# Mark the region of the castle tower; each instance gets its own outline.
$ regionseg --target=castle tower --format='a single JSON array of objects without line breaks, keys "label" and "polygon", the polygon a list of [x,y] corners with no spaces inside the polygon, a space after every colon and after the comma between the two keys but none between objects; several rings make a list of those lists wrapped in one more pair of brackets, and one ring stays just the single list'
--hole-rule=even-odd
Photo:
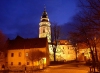
[{"label": "castle tower", "polygon": [[46,9],[45,7],[42,15],[41,18],[39,25],[39,38],[43,38],[47,37],[48,43],[52,42],[51,41],[51,29],[50,25],[51,25],[49,21],[48,15],[47,14]]}]

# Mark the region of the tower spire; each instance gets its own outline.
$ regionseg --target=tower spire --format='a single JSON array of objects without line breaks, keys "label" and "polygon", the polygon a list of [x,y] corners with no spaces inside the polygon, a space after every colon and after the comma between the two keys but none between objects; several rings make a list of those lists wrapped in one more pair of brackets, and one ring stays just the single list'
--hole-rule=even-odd
[{"label": "tower spire", "polygon": [[44,3],[44,11],[46,11],[46,5]]},{"label": "tower spire", "polygon": [[49,22],[49,20],[46,10],[46,6],[44,4],[44,9],[43,13],[41,17],[41,22],[45,22],[43,21],[48,22]]}]

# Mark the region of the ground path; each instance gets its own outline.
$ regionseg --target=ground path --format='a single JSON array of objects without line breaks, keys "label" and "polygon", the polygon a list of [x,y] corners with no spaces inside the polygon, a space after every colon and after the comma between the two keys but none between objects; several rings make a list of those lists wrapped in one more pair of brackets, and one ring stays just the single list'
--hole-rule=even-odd
[{"label": "ground path", "polygon": [[[71,63],[69,64],[58,65],[50,66],[49,67],[43,70],[42,70],[31,72],[28,71],[24,73],[90,73],[89,72],[89,67],[78,63]],[[24,72],[8,72],[11,73],[22,73]]]},{"label": "ground path", "polygon": [[35,72],[38,73],[88,73],[89,69],[90,68],[84,65],[78,64],[62,64],[64,65],[51,66],[50,66],[46,69],[39,71]]}]

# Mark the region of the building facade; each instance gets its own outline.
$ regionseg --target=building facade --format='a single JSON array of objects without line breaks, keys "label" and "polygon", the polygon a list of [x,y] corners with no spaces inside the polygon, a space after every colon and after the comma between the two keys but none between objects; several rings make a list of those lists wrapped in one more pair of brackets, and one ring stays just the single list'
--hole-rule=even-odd
[{"label": "building facade", "polygon": [[[76,55],[75,54],[74,47],[66,40],[59,40],[58,43],[56,50],[56,61],[62,61],[67,62],[68,61],[75,60]],[[50,59],[50,61],[54,61],[53,55],[54,56],[52,45],[50,49],[49,47]]]},{"label": "building facade", "polygon": [[[31,69],[31,67],[37,68],[35,67],[39,68],[42,67],[40,68],[47,67],[49,64],[49,54],[48,45],[47,38],[38,38],[26,39],[22,38],[19,36],[17,36],[16,39],[12,40],[9,40],[9,44],[7,53],[7,57],[6,62],[8,64],[4,64],[8,66],[5,66],[12,70],[12,69],[14,70],[18,70],[16,69],[20,70],[19,69],[25,70],[24,69],[26,66],[27,70]],[[42,53],[42,54],[37,54],[34,52],[38,52],[36,51],[40,51],[39,53],[43,52]],[[44,56],[42,56],[40,55],[44,54]],[[37,60],[38,56],[40,58]],[[30,52],[32,52],[31,56],[30,53]],[[36,57],[37,57],[37,58],[33,58]],[[30,58],[32,59],[29,59]]]},{"label": "building facade", "polygon": [[[45,8],[44,9],[44,10],[41,17],[39,25],[39,38],[42,38],[47,37],[49,50],[50,57],[50,61],[53,61],[54,60],[54,56],[53,53],[54,55],[53,50],[53,45],[50,43],[52,43],[51,40],[51,26],[48,15]],[[69,43],[69,42],[65,40],[59,40],[58,45],[57,43],[56,54],[56,60],[59,61],[65,61],[74,60],[75,58],[75,52],[73,48],[75,48],[70,44]]]}]

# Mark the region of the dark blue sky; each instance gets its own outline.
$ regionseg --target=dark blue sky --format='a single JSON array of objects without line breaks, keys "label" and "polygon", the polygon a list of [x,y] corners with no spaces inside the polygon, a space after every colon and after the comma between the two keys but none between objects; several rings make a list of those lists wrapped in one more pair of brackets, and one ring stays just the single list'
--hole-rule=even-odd
[{"label": "dark blue sky", "polygon": [[46,10],[48,14],[49,18],[51,22],[56,22],[60,25],[62,25],[66,23],[71,22],[72,17],[77,13],[78,13],[79,9],[77,6],[77,0],[0,0],[0,31],[1,29],[3,33],[7,35],[7,37],[12,39],[16,37],[18,35],[23,36],[21,37],[27,38],[38,37],[38,28],[40,20],[40,18],[44,9],[44,3],[46,6]]}]

